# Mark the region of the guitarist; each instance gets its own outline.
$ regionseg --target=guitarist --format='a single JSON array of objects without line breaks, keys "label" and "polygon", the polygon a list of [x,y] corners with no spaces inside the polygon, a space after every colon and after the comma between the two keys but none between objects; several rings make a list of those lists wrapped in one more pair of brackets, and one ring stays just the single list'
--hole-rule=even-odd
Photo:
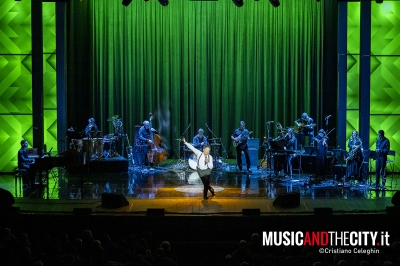
[{"label": "guitarist", "polygon": [[234,146],[236,146],[237,159],[237,163],[238,171],[242,173],[242,160],[241,156],[242,152],[244,153],[246,160],[247,172],[249,173],[253,172],[250,169],[250,157],[248,151],[248,147],[247,143],[249,136],[249,132],[245,127],[245,122],[241,121],[238,129],[235,130],[231,136],[231,138],[234,142]]},{"label": "guitarist", "polygon": [[[295,124],[298,126],[299,130],[299,144],[302,146],[304,146],[304,138],[305,136],[309,136],[310,142],[311,144],[311,141],[314,137],[314,129],[315,125],[313,119],[309,117],[307,113],[305,112],[304,112],[301,117],[295,121]],[[300,149],[300,147],[296,148],[299,149]]]}]

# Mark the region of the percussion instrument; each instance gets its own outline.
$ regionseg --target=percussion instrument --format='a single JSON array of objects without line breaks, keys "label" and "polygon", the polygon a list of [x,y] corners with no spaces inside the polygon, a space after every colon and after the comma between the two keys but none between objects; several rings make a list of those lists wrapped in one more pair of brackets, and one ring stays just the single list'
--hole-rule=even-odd
[{"label": "percussion instrument", "polygon": [[80,152],[83,146],[83,139],[71,139],[71,141],[70,148],[73,149],[78,150],[76,151]]},{"label": "percussion instrument", "polygon": [[188,163],[191,169],[196,170],[197,170],[197,156],[193,153],[189,156]]},{"label": "percussion instrument", "polygon": [[84,151],[86,152],[88,160],[89,159],[94,159],[101,158],[103,155],[103,138],[90,138],[92,139],[87,138],[83,138],[83,143]]},{"label": "percussion instrument", "polygon": [[106,120],[110,122],[111,121],[113,121],[119,117],[119,115],[115,115],[111,117]]}]

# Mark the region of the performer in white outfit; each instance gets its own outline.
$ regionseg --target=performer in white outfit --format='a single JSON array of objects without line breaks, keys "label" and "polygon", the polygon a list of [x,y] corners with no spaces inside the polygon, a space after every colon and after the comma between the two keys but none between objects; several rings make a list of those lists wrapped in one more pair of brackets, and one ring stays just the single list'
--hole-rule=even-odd
[{"label": "performer in white outfit", "polygon": [[[203,147],[203,151],[200,151],[194,147],[194,146],[187,142],[186,141],[184,137],[182,140],[185,145],[191,150],[195,153],[196,156],[198,161],[197,166],[200,170],[213,169],[213,159],[211,155],[210,156],[210,151],[211,149],[209,145],[204,145]],[[214,190],[210,185],[210,174],[202,177],[200,177],[203,184],[204,185],[203,196],[204,199],[208,199],[207,195],[208,191],[209,190],[214,198],[215,195]]]}]

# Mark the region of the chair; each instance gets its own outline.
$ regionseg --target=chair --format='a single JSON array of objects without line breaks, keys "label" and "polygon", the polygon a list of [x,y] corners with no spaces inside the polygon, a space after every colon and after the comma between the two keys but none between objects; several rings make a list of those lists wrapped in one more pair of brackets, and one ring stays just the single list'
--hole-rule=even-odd
[{"label": "chair", "polygon": [[[391,171],[392,175],[392,181],[393,181],[395,170],[394,172],[395,164],[396,152],[394,150],[390,150],[388,153],[388,157],[389,156],[391,156],[390,160],[389,157],[388,158],[386,162],[387,166],[388,166],[390,167],[386,167]],[[396,183],[397,185],[397,181],[396,179]]]}]

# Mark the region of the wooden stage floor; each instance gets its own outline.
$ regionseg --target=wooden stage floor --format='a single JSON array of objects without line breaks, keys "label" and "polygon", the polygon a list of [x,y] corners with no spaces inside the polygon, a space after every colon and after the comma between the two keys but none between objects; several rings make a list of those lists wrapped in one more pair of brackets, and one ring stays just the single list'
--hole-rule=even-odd
[{"label": "wooden stage floor", "polygon": [[[54,168],[49,175],[48,186],[39,186],[34,189],[28,189],[15,182],[14,175],[1,175],[0,187],[11,192],[16,202],[14,206],[19,207],[21,212],[34,213],[72,213],[75,208],[89,208],[93,214],[106,215],[145,215],[147,210],[152,208],[165,209],[165,215],[242,215],[243,209],[259,209],[262,215],[283,214],[303,214],[312,213],[315,208],[332,208],[333,213],[380,213],[385,212],[387,206],[394,206],[391,202],[393,196],[400,188],[400,178],[398,174],[388,176],[386,184],[386,190],[375,190],[368,184],[376,179],[374,174],[369,175],[364,182],[336,180],[329,174],[324,178],[316,178],[313,173],[297,173],[291,178],[286,178],[280,173],[252,167],[252,173],[236,173],[234,162],[224,163],[211,174],[211,185],[215,188],[216,197],[203,200],[202,195],[202,185],[197,173],[187,168],[185,164],[170,160],[154,168],[146,168],[142,167],[130,168],[129,173],[91,174],[84,173],[71,175],[61,168]],[[129,205],[117,208],[103,208],[102,203],[102,193],[116,193],[128,200]],[[284,208],[273,204],[279,194],[300,193],[300,205],[292,208]]]}]

